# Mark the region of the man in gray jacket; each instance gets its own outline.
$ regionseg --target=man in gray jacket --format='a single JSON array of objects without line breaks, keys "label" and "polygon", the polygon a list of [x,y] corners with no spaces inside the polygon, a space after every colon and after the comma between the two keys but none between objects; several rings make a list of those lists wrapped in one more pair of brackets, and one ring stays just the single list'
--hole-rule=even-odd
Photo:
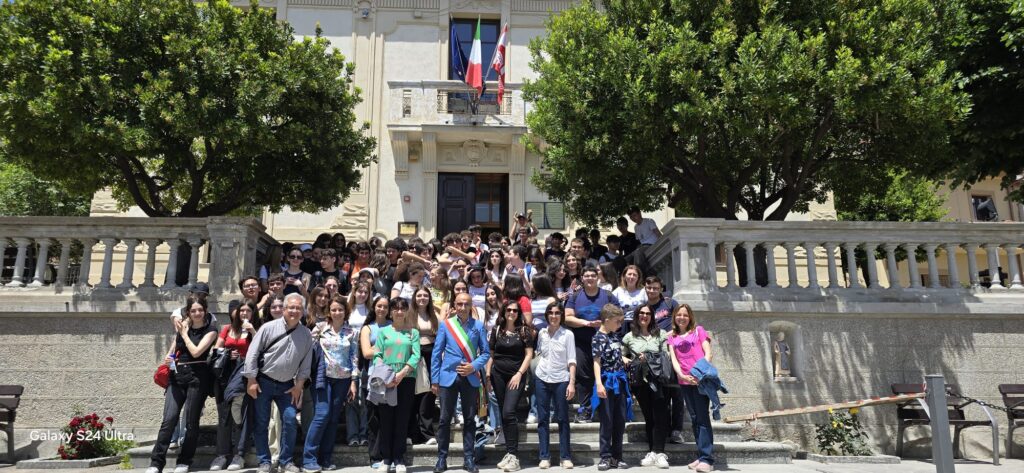
[{"label": "man in gray jacket", "polygon": [[310,332],[301,322],[304,314],[305,300],[299,293],[286,295],[284,316],[262,326],[253,339],[247,352],[242,375],[248,379],[247,392],[255,401],[256,419],[254,429],[254,441],[259,462],[259,473],[271,472],[271,459],[268,437],[271,402],[275,402],[282,417],[282,429],[280,463],[284,471],[295,472],[301,471],[294,463],[294,449],[296,438],[296,408],[301,406],[303,387],[310,372],[313,339]]}]

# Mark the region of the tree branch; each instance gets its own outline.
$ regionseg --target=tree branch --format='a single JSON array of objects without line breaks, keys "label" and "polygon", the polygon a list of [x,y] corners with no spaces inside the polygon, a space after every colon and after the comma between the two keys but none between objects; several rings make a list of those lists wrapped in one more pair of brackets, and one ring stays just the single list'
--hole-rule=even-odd
[{"label": "tree branch", "polygon": [[146,215],[152,217],[168,216],[160,213],[149,204],[144,197],[138,183],[135,179],[135,174],[132,169],[131,165],[127,159],[123,157],[115,157],[113,163],[125,180],[127,189],[135,202]]}]

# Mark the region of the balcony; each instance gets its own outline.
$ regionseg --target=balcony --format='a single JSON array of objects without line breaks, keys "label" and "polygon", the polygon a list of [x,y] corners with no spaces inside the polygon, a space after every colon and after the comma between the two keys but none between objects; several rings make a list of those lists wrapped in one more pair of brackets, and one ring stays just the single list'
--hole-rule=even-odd
[{"label": "balcony", "polygon": [[507,84],[503,99],[500,104],[497,98],[497,82],[488,82],[486,90],[474,110],[471,101],[476,92],[461,81],[388,81],[390,90],[389,127],[399,127],[441,125],[459,125],[482,126],[491,128],[512,127],[525,127],[525,105],[521,98],[520,83]]}]

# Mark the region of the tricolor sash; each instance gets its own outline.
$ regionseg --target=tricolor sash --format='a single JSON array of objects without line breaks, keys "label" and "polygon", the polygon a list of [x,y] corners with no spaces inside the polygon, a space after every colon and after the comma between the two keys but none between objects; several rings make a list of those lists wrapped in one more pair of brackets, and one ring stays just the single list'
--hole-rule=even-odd
[{"label": "tricolor sash", "polygon": [[[476,349],[470,341],[469,337],[456,317],[445,318],[444,322],[468,363],[472,363],[476,356]],[[487,410],[487,398],[484,391],[484,380],[481,378],[478,403],[478,416],[485,417]],[[470,376],[479,377],[479,372],[475,371]]]}]

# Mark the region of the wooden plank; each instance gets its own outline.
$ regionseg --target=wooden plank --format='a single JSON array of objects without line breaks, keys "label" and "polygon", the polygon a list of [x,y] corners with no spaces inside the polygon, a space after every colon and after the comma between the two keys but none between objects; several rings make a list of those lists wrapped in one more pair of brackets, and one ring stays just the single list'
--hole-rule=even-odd
[{"label": "wooden plank", "polygon": [[877,405],[898,403],[916,399],[923,399],[927,395],[923,393],[904,394],[851,401],[803,407],[770,411],[734,416],[728,416],[724,418],[724,422],[729,423],[734,423],[766,418],[778,417],[828,411],[830,409],[845,409],[867,407]]}]

